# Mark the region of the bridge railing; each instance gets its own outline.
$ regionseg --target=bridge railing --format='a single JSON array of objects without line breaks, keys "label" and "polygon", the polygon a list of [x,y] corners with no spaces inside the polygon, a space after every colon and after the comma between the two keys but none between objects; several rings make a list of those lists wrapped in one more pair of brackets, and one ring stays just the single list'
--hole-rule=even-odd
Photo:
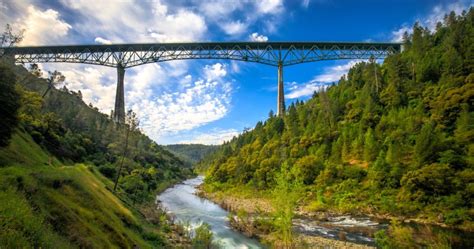
[{"label": "bridge railing", "polygon": [[96,45],[25,47],[18,47],[2,48],[4,55],[13,55],[18,63],[34,63],[57,62],[93,64],[114,67],[120,65],[126,68],[151,63],[174,60],[193,59],[228,59],[260,63],[274,66],[278,66],[280,62],[285,66],[314,61],[342,59],[356,59],[383,58],[388,55],[401,51],[401,43],[360,43],[338,42],[209,42],[207,43],[174,43],[140,44]]}]

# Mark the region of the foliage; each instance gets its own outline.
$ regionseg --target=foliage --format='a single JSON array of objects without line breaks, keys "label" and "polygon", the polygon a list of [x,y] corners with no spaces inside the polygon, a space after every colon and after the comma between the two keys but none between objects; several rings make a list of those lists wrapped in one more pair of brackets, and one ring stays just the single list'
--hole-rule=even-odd
[{"label": "foliage", "polygon": [[12,133],[18,122],[17,111],[20,106],[18,102],[18,94],[15,89],[16,78],[10,68],[0,65],[0,115],[2,119],[0,123],[0,147],[6,146],[8,143]]},{"label": "foliage", "polygon": [[273,191],[273,195],[275,214],[274,224],[276,228],[276,232],[281,241],[284,248],[292,248],[293,244],[293,231],[292,233],[293,223],[292,223],[297,202],[301,198],[302,185],[301,181],[292,178],[287,165],[285,163],[276,177],[276,185]]},{"label": "foliage", "polygon": [[253,130],[246,131],[223,145],[214,153],[205,158],[199,166],[207,165],[205,185],[218,186],[224,191],[244,186],[260,191],[279,189],[279,172],[287,171],[290,177],[304,183],[307,198],[302,203],[313,209],[333,209],[346,212],[369,210],[373,212],[416,217],[469,229],[473,221],[472,205],[474,178],[474,60],[474,8],[457,17],[453,12],[445,17],[444,23],[439,23],[434,33],[416,24],[411,35],[406,35],[403,52],[389,56],[380,65],[373,60],[358,63],[336,84],[323,91],[317,92],[306,102],[297,101],[289,106],[285,116],[277,117],[271,113],[265,122],[258,122]]},{"label": "foliage", "polygon": [[126,195],[117,196],[107,189],[112,189],[112,182],[101,175],[93,168],[81,164],[70,166],[64,166],[57,160],[52,160],[56,166],[48,166],[49,156],[44,149],[37,145],[29,135],[23,131],[18,131],[12,138],[10,145],[0,149],[0,158],[4,161],[4,165],[0,168],[0,196],[2,200],[0,204],[0,245],[7,248],[70,248],[84,247],[93,248],[130,248],[136,245],[142,248],[164,247],[169,246],[160,228],[147,223],[140,214],[127,204],[131,202]]},{"label": "foliage", "polygon": [[212,248],[212,239],[213,235],[211,231],[210,232],[210,227],[208,223],[204,223],[197,227],[194,231],[194,235],[192,239],[192,247],[196,249],[208,249]]},{"label": "foliage", "polygon": [[219,146],[215,145],[192,144],[175,144],[171,145],[166,145],[164,148],[172,152],[178,156],[179,157],[183,159],[183,161],[188,162],[190,166],[197,163],[203,159],[206,156],[214,152],[218,149]]},{"label": "foliage", "polygon": [[[42,98],[44,98],[49,91],[54,87],[58,85],[63,83],[65,81],[65,77],[62,73],[55,70],[54,72],[48,72],[49,76],[47,79],[48,85],[48,86],[45,92],[43,93]],[[42,76],[41,75],[38,70],[33,66],[34,67],[30,68],[32,74],[38,77]]]},{"label": "foliage", "polygon": [[[117,124],[108,116],[85,104],[78,93],[71,92],[65,88],[57,90],[50,82],[60,82],[63,78],[59,72],[51,73],[49,79],[38,78],[40,75],[33,65],[28,72],[23,66],[14,66],[9,60],[1,60],[0,64],[12,71],[20,80],[16,87],[19,101],[18,117],[20,128],[25,130],[37,143],[51,154],[45,164],[53,164],[56,157],[66,164],[81,163],[89,163],[95,165],[103,174],[111,179],[116,179],[130,175],[134,172],[138,172],[125,181],[118,181],[118,185],[136,204],[150,200],[156,192],[192,174],[191,169],[187,168],[182,161],[171,153],[155,143],[138,129],[136,114],[130,112],[128,116],[132,122],[127,125]],[[42,99],[41,95],[50,87],[49,93]],[[127,132],[129,136],[126,150],[124,148]],[[119,172],[121,159],[123,158],[123,169]],[[132,179],[137,184],[131,184]]]},{"label": "foliage", "polygon": [[5,29],[5,30],[0,37],[1,42],[0,45],[2,47],[11,47],[16,45],[22,41],[25,30],[21,30],[16,33],[14,32],[12,27],[10,24],[6,24]]}]

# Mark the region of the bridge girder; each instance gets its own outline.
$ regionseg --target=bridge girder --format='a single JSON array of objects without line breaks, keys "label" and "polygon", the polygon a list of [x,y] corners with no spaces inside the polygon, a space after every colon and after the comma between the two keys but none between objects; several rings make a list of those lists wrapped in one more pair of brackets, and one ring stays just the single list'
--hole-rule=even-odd
[{"label": "bridge girder", "polygon": [[95,45],[59,46],[27,47],[19,47],[1,48],[4,55],[14,55],[17,63],[43,63],[58,62],[92,64],[113,67],[120,65],[125,68],[151,63],[174,60],[195,59],[228,59],[259,63],[274,66],[281,64],[285,66],[324,60],[349,59],[368,59],[372,57],[378,59],[400,51],[401,43],[361,43],[339,42],[212,42],[205,43],[174,43],[140,44]]},{"label": "bridge girder", "polygon": [[124,88],[124,79],[125,69],[145,64],[175,60],[196,59],[227,59],[259,63],[278,67],[278,88],[277,111],[279,116],[283,115],[285,110],[283,83],[283,67],[303,63],[326,60],[349,59],[368,59],[372,58],[379,59],[402,50],[402,43],[369,43],[347,42],[202,42],[198,43],[170,43],[136,44],[90,45],[43,46],[39,47],[0,47],[0,56],[13,56],[16,63],[47,63],[56,62],[101,65],[117,68],[118,75],[116,100],[113,120],[123,124],[125,119]]}]

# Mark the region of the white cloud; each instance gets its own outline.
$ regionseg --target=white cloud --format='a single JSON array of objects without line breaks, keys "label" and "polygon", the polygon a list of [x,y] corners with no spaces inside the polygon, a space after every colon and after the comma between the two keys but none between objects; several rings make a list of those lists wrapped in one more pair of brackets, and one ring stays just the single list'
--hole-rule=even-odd
[{"label": "white cloud", "polygon": [[[258,28],[272,33],[276,31],[278,25],[283,21],[282,14],[284,11],[284,5],[282,0],[270,0],[248,1],[231,1],[211,0],[209,1],[199,1],[198,11],[203,14],[208,21],[212,22],[218,26],[227,34],[234,37],[234,38],[242,35],[251,25],[258,25]],[[241,16],[245,17],[243,20]]]},{"label": "white cloud", "polygon": [[333,83],[336,82],[352,68],[356,64],[363,60],[351,60],[344,64],[328,67],[324,69],[324,73],[316,76],[310,81],[302,84],[298,84],[295,82],[290,83],[288,87],[287,93],[285,96],[286,98],[293,99],[302,97],[311,96],[315,91],[317,92],[322,90],[326,88]]},{"label": "white cloud", "polygon": [[80,34],[95,37],[98,33],[111,40],[122,43],[127,42],[157,42],[195,41],[202,39],[207,31],[207,25],[203,16],[193,11],[186,8],[176,8],[171,10],[168,6],[159,0],[151,1],[144,1],[138,4],[134,1],[114,1],[76,0],[61,0],[63,6],[70,9],[75,12],[76,16],[75,21],[78,23],[74,26]]},{"label": "white cloud", "polygon": [[27,10],[26,17],[20,20],[17,20],[16,25],[21,29],[25,29],[24,37],[20,45],[48,45],[60,43],[66,36],[71,28],[71,25],[64,21],[60,19],[60,15],[57,11],[50,9],[43,11],[36,8],[32,5],[28,5]]},{"label": "white cloud", "polygon": [[402,26],[402,27],[397,30],[393,31],[392,32],[392,41],[398,42],[402,42],[403,41],[403,37],[405,33],[411,34],[411,27],[409,27],[405,25]]},{"label": "white cloud", "polygon": [[234,11],[241,10],[244,6],[244,1],[228,1],[212,0],[210,1],[199,1],[199,8],[203,13],[206,17],[213,21],[218,21],[226,19],[231,16]]},{"label": "white cloud", "polygon": [[[200,78],[193,81],[191,76],[187,75],[183,77],[184,84],[180,84],[181,90],[164,91],[157,95],[149,90],[153,84],[146,84],[140,89],[130,91],[127,95],[129,104],[133,110],[139,110],[138,115],[141,121],[141,125],[144,131],[154,139],[159,142],[161,137],[195,128],[224,117],[228,112],[231,99],[232,86],[225,78],[227,74],[226,69],[227,66],[220,63],[211,65],[205,65],[202,69],[203,78]],[[130,82],[135,85],[136,79]]]},{"label": "white cloud", "polygon": [[[470,4],[466,1],[455,1],[448,4],[440,4],[434,7],[428,15],[424,17],[417,19],[421,26],[426,27],[431,31],[435,31],[437,23],[443,21],[445,15],[451,13],[449,12],[454,11],[457,15],[461,14],[463,10],[467,10],[472,3]],[[404,24],[396,30],[392,31],[392,41],[401,42],[403,39],[403,35],[406,31],[410,35],[412,32],[412,28],[414,24],[410,25],[408,24]]]},{"label": "white cloud", "polygon": [[281,0],[259,0],[261,1],[256,1],[257,10],[261,13],[266,14],[277,14],[283,11],[283,1]]},{"label": "white cloud", "polygon": [[293,85],[290,89],[289,93],[285,94],[285,98],[292,99],[300,98],[302,97],[311,96],[314,92],[318,92],[322,90],[323,90],[329,86],[328,84],[316,82],[312,81],[305,84],[299,85]]},{"label": "white cloud", "polygon": [[316,76],[312,81],[326,83],[330,83],[338,81],[341,77],[349,71],[349,69],[359,62],[363,61],[361,60],[352,60],[342,65],[338,65],[330,67],[324,69],[325,73]]},{"label": "white cloud", "polygon": [[468,1],[453,1],[452,3],[445,5],[439,5],[435,6],[431,12],[428,16],[428,17],[421,21],[425,24],[423,25],[427,26],[431,31],[434,31],[438,22],[442,22],[444,18],[445,15],[451,13],[449,12],[454,11],[457,15],[461,14],[463,10],[467,10],[472,3],[468,3]]},{"label": "white cloud", "polygon": [[111,44],[113,43],[109,40],[105,39],[101,37],[96,37],[94,41],[97,43],[102,44]]},{"label": "white cloud", "polygon": [[74,91],[81,91],[83,97],[83,101],[87,104],[91,103],[101,111],[109,115],[114,106],[116,87],[116,72],[113,68],[89,65],[71,64],[44,63],[39,65],[43,72],[58,70],[66,77],[65,83],[67,88]]},{"label": "white cloud", "polygon": [[185,10],[180,10],[175,14],[166,14],[166,12],[155,15],[155,24],[151,26],[156,28],[149,28],[148,31],[149,35],[157,41],[160,42],[168,42],[187,41],[187,42],[199,40],[203,38],[207,28],[204,18],[201,16],[192,12]]},{"label": "white cloud", "polygon": [[225,64],[217,63],[216,63],[212,65],[206,65],[204,68],[204,74],[207,80],[210,81],[219,80],[227,75],[226,66]]},{"label": "white cloud", "polygon": [[268,37],[257,33],[258,32],[255,32],[250,35],[249,34],[249,38],[251,41],[262,42],[266,42],[268,41]]},{"label": "white cloud", "polygon": [[[278,23],[273,18],[285,11],[282,1],[247,2],[243,1],[200,1],[201,8],[190,8],[180,3],[174,3],[163,0],[144,1],[139,4],[135,1],[58,0],[61,6],[45,8],[35,0],[5,1],[0,0],[0,22],[18,23],[27,29],[23,45],[62,44],[81,43],[91,41],[102,44],[134,42],[156,42],[201,41],[209,38],[208,26],[212,24],[222,28],[230,37],[246,39],[248,27],[255,24],[266,26],[268,21],[275,28]],[[232,90],[229,74],[240,70],[237,63],[226,64],[218,63],[203,66],[197,74],[189,73],[190,61],[174,61],[159,64],[150,64],[126,70],[125,81],[125,100],[126,108],[131,108],[138,112],[143,128],[148,135],[159,142],[161,137],[188,131],[223,117],[229,112]],[[114,106],[116,87],[116,69],[98,66],[66,64],[56,64],[43,64],[45,70],[59,70],[66,76],[67,88],[76,91],[81,90],[84,102],[91,103],[107,115]],[[264,40],[269,38],[257,34],[256,39]],[[244,14],[244,19],[235,18]]]},{"label": "white cloud", "polygon": [[238,135],[240,133],[235,129],[230,129],[224,130],[214,129],[207,133],[193,133],[191,137],[190,138],[186,138],[180,141],[179,143],[184,144],[197,144],[218,145],[223,143],[223,142],[231,140],[233,137]]},{"label": "white cloud", "polygon": [[248,26],[248,24],[244,23],[239,20],[235,21],[232,21],[223,23],[221,26],[222,29],[226,34],[231,35],[239,35],[245,32]]}]

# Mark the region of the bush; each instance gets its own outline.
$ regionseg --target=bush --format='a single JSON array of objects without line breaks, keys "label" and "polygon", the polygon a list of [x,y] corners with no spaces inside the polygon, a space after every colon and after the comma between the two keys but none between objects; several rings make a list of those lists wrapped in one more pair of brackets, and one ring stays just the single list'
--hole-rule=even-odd
[{"label": "bush", "polygon": [[113,165],[107,164],[106,165],[102,165],[98,168],[100,173],[106,177],[110,179],[115,179],[116,173],[116,169]]},{"label": "bush", "polygon": [[194,236],[192,240],[192,248],[197,249],[207,249],[211,248],[212,244],[212,239],[213,235],[211,231],[210,232],[210,227],[208,223],[204,223],[197,228],[196,228]]},{"label": "bush", "polygon": [[456,225],[460,224],[465,221],[469,221],[471,220],[467,209],[458,209],[451,211],[446,214],[444,220],[445,223],[449,225]]}]

